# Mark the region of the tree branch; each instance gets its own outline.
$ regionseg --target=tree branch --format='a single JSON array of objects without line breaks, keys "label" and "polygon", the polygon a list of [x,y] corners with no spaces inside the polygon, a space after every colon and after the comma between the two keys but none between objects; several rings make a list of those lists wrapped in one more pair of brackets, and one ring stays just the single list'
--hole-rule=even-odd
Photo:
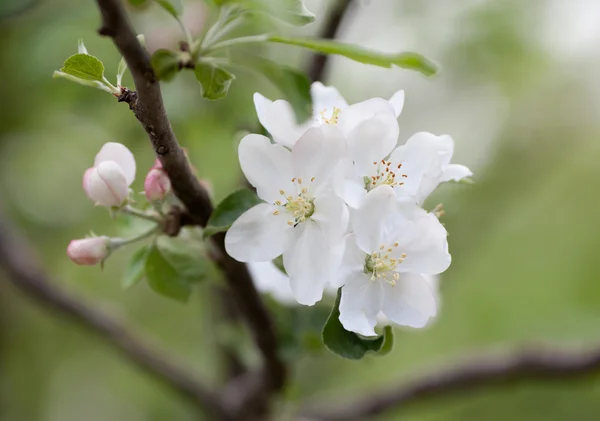
[{"label": "tree branch", "polygon": [[600,373],[600,347],[585,352],[580,352],[561,350],[543,350],[517,353],[501,356],[483,356],[470,358],[469,362],[452,366],[416,380],[404,386],[393,388],[361,400],[353,401],[337,408],[326,410],[324,412],[308,411],[303,416],[315,421],[356,421],[366,419],[394,409],[404,409],[409,405],[432,398],[474,391],[486,387],[544,380],[549,381],[558,381]]},{"label": "tree branch", "polygon": [[[334,39],[338,31],[340,25],[352,2],[352,0],[336,0],[329,13],[326,22],[324,23],[322,32],[319,36],[324,39]],[[307,73],[312,82],[322,80],[329,61],[328,55],[320,54],[313,54]]]},{"label": "tree branch", "polygon": [[[164,107],[160,87],[151,67],[149,55],[140,44],[119,0],[96,0],[102,15],[102,25],[98,33],[111,37],[127,63],[133,78],[137,92],[124,91],[121,100],[129,102],[131,108],[149,136],[155,151],[170,179],[175,194],[186,207],[189,213],[200,226],[205,225],[213,209],[208,194],[193,174],[172,129]],[[223,271],[240,314],[251,330],[254,340],[262,355],[264,363],[260,390],[247,392],[260,394],[264,391],[280,390],[284,385],[286,376],[286,368],[278,355],[278,347],[274,325],[254,285],[246,266],[227,255],[224,245],[224,234],[220,233],[212,238],[220,253],[215,253],[214,260]]]},{"label": "tree branch", "polygon": [[126,329],[126,327],[99,310],[92,307],[81,298],[71,294],[52,282],[42,271],[34,253],[26,241],[11,227],[11,223],[0,215],[0,265],[6,272],[14,285],[23,292],[45,305],[70,317],[94,332],[133,362],[158,380],[207,410],[212,414],[226,419],[230,419],[224,404],[205,386],[190,375],[190,370],[177,364],[155,350],[147,343]]}]

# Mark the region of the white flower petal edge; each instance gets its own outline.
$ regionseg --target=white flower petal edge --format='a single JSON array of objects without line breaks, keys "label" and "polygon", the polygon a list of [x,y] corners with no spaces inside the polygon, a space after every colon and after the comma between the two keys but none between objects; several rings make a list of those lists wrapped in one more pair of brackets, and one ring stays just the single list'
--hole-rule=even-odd
[{"label": "white flower petal edge", "polygon": [[238,261],[247,262],[264,262],[272,260],[288,249],[293,239],[294,229],[288,223],[288,216],[281,213],[276,214],[277,206],[269,204],[259,204],[245,212],[236,220],[228,231],[225,238],[225,246],[227,253]]},{"label": "white flower petal edge", "polygon": [[346,330],[358,333],[364,336],[377,336],[374,329],[377,324],[377,316],[383,304],[383,296],[384,292],[381,283],[377,282],[365,282],[365,275],[360,273],[354,273],[347,281],[342,290],[342,294],[340,304],[340,313],[339,320]]},{"label": "white flower petal edge", "polygon": [[290,147],[294,145],[296,141],[303,133],[307,127],[297,124],[295,114],[290,104],[284,100],[271,101],[258,93],[254,93],[254,102],[258,118],[260,123],[271,135],[275,142]]},{"label": "white flower petal edge", "polygon": [[274,299],[283,304],[288,305],[296,303],[295,299],[290,286],[289,279],[286,275],[271,262],[252,262],[247,265],[256,286],[259,291],[270,294]]},{"label": "white flower petal edge", "polygon": [[397,118],[400,115],[403,109],[405,100],[405,94],[403,90],[400,90],[394,94],[390,99],[389,102],[393,107]]},{"label": "white flower petal edge", "polygon": [[94,167],[96,167],[101,163],[107,161],[114,161],[122,170],[128,185],[131,185],[135,178],[136,170],[136,162],[133,154],[127,147],[122,144],[114,142],[108,142],[103,145],[101,149],[95,157],[94,163]]},{"label": "white flower petal edge", "polygon": [[410,273],[406,273],[401,275],[399,279],[394,286],[388,283],[383,283],[383,302],[382,313],[393,322],[400,325],[416,328],[421,328],[426,326],[432,318],[436,317],[437,309],[437,304],[435,295],[432,288],[423,275]]},{"label": "white flower petal edge", "polygon": [[335,108],[342,110],[349,106],[344,98],[335,87],[323,85],[321,82],[314,82],[311,86],[311,94],[313,105],[313,117],[318,117],[322,111],[326,114],[331,114],[332,110]]}]

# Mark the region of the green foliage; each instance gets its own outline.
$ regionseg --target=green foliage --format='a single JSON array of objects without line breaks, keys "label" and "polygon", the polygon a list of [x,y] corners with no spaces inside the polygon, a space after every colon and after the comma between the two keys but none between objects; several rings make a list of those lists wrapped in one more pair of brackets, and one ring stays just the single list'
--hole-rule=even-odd
[{"label": "green foliage", "polygon": [[123,289],[128,289],[135,285],[144,277],[146,261],[150,250],[150,246],[143,246],[134,253],[131,257],[124,271],[123,277],[121,283]]},{"label": "green foliage", "polygon": [[323,329],[322,334],[323,342],[328,349],[341,357],[348,359],[358,360],[363,358],[367,352],[381,353],[383,350],[383,355],[388,354],[393,345],[393,333],[391,327],[384,328],[384,334],[375,338],[364,338],[352,332],[346,331],[339,320],[340,313],[339,306],[341,299],[341,287],[337,294],[336,300],[330,315]]},{"label": "green foliage", "polygon": [[165,49],[160,49],[155,51],[151,58],[151,63],[154,71],[159,80],[170,81],[180,70],[179,56],[175,52]]},{"label": "green foliage", "polygon": [[103,81],[104,75],[104,65],[99,59],[91,55],[82,53],[78,53],[68,58],[64,63],[60,71],[64,73],[83,80],[94,81]]},{"label": "green foliage", "polygon": [[256,58],[252,60],[251,65],[272,82],[282,93],[284,97],[291,105],[294,110],[298,123],[306,121],[311,116],[312,110],[312,103],[310,91],[311,81],[304,73],[298,70],[269,60]]},{"label": "green foliage", "polygon": [[195,67],[195,75],[202,88],[202,95],[204,99],[215,100],[220,99],[226,96],[230,86],[235,77],[234,75],[221,67],[213,63],[199,61]]},{"label": "green foliage", "polygon": [[145,275],[149,285],[156,293],[181,302],[187,302],[191,293],[191,285],[205,279],[207,269],[206,262],[202,253],[197,247],[193,247],[179,239],[165,239],[148,247],[145,262]]},{"label": "green foliage", "polygon": [[283,256],[281,255],[276,258],[272,260],[272,262],[276,267],[278,269],[284,274],[287,275],[287,273],[284,267],[283,262]]},{"label": "green foliage", "polygon": [[310,12],[305,6],[303,0],[279,0],[275,1],[269,0],[215,0],[216,4],[221,6],[225,4],[236,4],[241,6],[248,11],[254,11],[267,13],[274,17],[292,25],[301,26],[309,24],[315,21],[315,15]]},{"label": "green foliage", "polygon": [[367,49],[362,47],[330,40],[311,38],[287,38],[276,35],[272,35],[267,39],[272,42],[298,46],[306,48],[323,53],[341,55],[355,61],[387,68],[394,66],[418,71],[427,76],[431,76],[437,73],[438,68],[437,65],[420,54],[412,52],[407,52],[392,54],[387,54]]},{"label": "green foliage", "polygon": [[182,14],[183,10],[183,6],[181,0],[155,0],[158,4],[170,14],[174,17],[177,18]]},{"label": "green foliage", "polygon": [[224,198],[216,207],[211,215],[203,232],[205,238],[209,237],[217,233],[226,231],[230,228],[234,221],[246,211],[256,205],[263,202],[258,197],[255,192],[244,188],[236,191]]}]

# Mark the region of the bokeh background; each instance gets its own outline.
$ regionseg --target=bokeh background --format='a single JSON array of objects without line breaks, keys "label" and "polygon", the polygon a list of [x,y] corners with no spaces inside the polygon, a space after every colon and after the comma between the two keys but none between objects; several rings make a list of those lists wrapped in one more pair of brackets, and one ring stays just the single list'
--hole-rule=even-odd
[{"label": "bokeh background", "polygon": [[[600,234],[598,193],[600,176],[600,2],[591,0],[357,0],[340,29],[340,39],[387,52],[416,50],[438,61],[443,72],[432,80],[402,69],[381,69],[332,57],[324,82],[337,86],[351,103],[375,96],[388,97],[399,88],[406,91],[406,105],[400,119],[402,141],[418,130],[452,134],[456,142],[455,161],[472,167],[476,185],[443,185],[427,205],[444,202],[454,264],[441,278],[442,310],[434,326],[416,331],[396,329],[396,348],[385,358],[370,357],[360,362],[344,361],[326,352],[296,354],[293,359],[293,382],[286,396],[292,402],[345,402],[433,370],[447,362],[466,359],[477,349],[508,350],[543,344],[584,348],[597,342],[600,323]],[[118,231],[105,210],[93,207],[81,190],[81,176],[102,144],[110,140],[125,143],[135,153],[139,168],[134,190],[141,191],[144,175],[154,159],[145,134],[126,107],[101,92],[50,77],[83,37],[90,53],[102,59],[112,81],[120,58],[110,41],[96,35],[100,17],[93,1],[57,0],[3,0],[0,4],[0,201],[34,244],[55,281],[148,332],[171,356],[181,359],[209,381],[218,384],[220,352],[215,345],[215,323],[209,283],[199,286],[187,306],[155,295],[143,282],[125,293],[120,286],[122,270],[133,249],[114,255],[104,269],[74,266],[64,254],[68,242],[91,231],[114,236]],[[186,402],[131,365],[98,339],[68,320],[39,307],[9,285],[0,274],[0,420],[5,421],[119,421],[198,420],[198,414]],[[235,147],[242,131],[256,128],[251,94],[257,90],[274,99],[280,94],[258,74],[240,71],[227,99],[216,102],[203,101],[193,74],[185,72],[162,88],[173,127],[201,176],[211,181],[217,201],[240,183]],[[461,397],[432,401],[380,418],[423,421],[518,420],[597,420],[600,416],[600,385],[595,378],[583,381],[487,389]],[[173,47],[179,38],[176,23],[156,6],[131,11],[137,30],[146,35],[148,48]],[[310,54],[290,47],[268,46],[261,51],[277,61],[305,68]],[[196,34],[212,19],[207,1],[187,0],[186,21]],[[306,0],[307,7],[317,15],[317,23],[302,29],[280,26],[285,33],[317,34],[330,3],[323,0]]]}]

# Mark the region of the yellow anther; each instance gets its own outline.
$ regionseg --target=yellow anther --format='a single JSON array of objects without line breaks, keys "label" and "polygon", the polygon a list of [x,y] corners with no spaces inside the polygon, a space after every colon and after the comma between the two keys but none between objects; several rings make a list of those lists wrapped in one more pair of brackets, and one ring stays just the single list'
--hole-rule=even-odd
[{"label": "yellow anther", "polygon": [[281,211],[277,210],[273,212],[273,215],[278,215],[281,213],[279,212]]},{"label": "yellow anther", "polygon": [[315,181],[315,177],[312,177],[311,180],[311,182],[314,182]]},{"label": "yellow anther", "polygon": [[396,247],[400,246],[399,245],[399,242],[395,241],[397,242],[394,242],[393,246]]},{"label": "yellow anther", "polygon": [[287,224],[291,226],[295,225],[294,224],[294,222],[292,221],[288,221]]},{"label": "yellow anther", "polygon": [[298,178],[297,180],[299,184],[302,184],[302,178]]},{"label": "yellow anther", "polygon": [[283,190],[279,190],[280,195],[285,195],[285,192]]}]

